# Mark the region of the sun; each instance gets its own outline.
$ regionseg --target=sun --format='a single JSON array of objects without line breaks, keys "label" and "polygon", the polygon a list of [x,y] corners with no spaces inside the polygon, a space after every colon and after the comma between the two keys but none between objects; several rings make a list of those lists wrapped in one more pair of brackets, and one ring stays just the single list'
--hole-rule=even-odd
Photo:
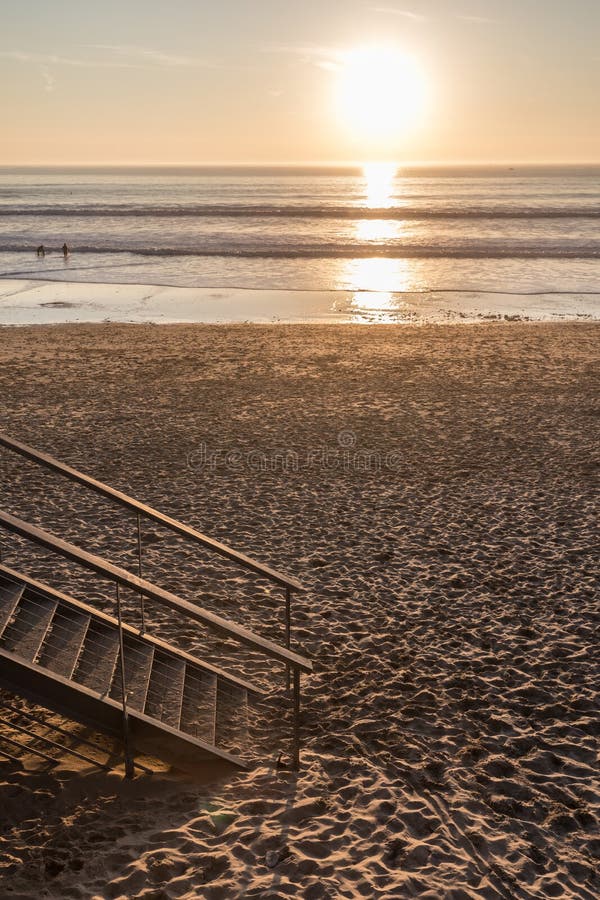
[{"label": "sun", "polygon": [[342,54],[338,65],[335,89],[335,103],[340,118],[353,137],[384,149],[407,134],[418,122],[424,111],[426,99],[426,86],[424,76],[416,61],[399,48],[392,46],[368,46],[350,50]]}]

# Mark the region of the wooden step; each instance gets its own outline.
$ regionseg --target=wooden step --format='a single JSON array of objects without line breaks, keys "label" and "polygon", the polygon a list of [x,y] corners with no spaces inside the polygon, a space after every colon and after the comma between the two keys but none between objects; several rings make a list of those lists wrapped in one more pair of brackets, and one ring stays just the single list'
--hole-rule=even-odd
[{"label": "wooden step", "polygon": [[35,661],[37,655],[58,604],[57,600],[37,594],[31,595],[24,594],[19,601],[14,611],[14,616],[6,627],[0,639],[0,646],[20,657],[29,661]]},{"label": "wooden step", "polygon": [[[128,634],[124,640],[125,676],[127,703],[131,708],[143,711],[145,706],[154,654],[154,647],[142,640],[132,639]],[[121,668],[119,663],[116,668],[110,693],[112,699],[122,702],[121,683]]]},{"label": "wooden step", "polygon": [[145,714],[175,728],[179,729],[180,725],[186,667],[185,661],[159,651],[155,651],[148,691],[146,699]]},{"label": "wooden step", "polygon": [[208,743],[214,744],[215,726],[215,708],[217,677],[187,663],[186,668],[180,724],[180,730]]},{"label": "wooden step", "polygon": [[111,687],[119,653],[119,638],[117,629],[98,620],[93,619],[86,634],[83,647],[72,676],[74,681],[102,695],[107,695]]},{"label": "wooden step", "polygon": [[9,581],[8,579],[3,579],[0,583],[0,637],[10,620],[22,595],[26,584]]},{"label": "wooden step", "polygon": [[78,612],[63,604],[59,604],[44,640],[37,660],[38,664],[70,679],[77,664],[91,620],[90,616]]},{"label": "wooden step", "polygon": [[215,733],[214,744],[233,753],[242,752],[247,743],[248,729],[248,696],[246,691],[219,679],[217,687]]}]

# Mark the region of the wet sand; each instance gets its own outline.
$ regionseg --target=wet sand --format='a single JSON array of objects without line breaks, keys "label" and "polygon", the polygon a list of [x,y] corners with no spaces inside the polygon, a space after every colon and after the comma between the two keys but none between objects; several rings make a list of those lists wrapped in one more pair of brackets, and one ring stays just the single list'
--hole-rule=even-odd
[{"label": "wet sand", "polygon": [[[301,579],[308,589],[294,598],[294,644],[314,660],[316,673],[304,683],[302,772],[275,768],[279,750],[287,760],[286,728],[273,717],[287,709],[280,683],[254,661],[234,655],[233,668],[248,666],[276,691],[256,729],[251,771],[204,784],[163,772],[127,783],[68,761],[52,770],[28,760],[25,772],[1,762],[0,892],[3,896],[69,898],[403,898],[597,897],[599,841],[597,579],[598,325],[529,323],[458,326],[354,326],[63,325],[0,330],[0,428]],[[1,452],[2,507],[133,568],[135,535],[131,521],[108,505]],[[282,640],[282,592],[242,577],[239,570],[149,533],[147,574],[174,591],[274,639]],[[7,540],[6,560],[109,610],[111,601],[93,581]],[[204,637],[155,610],[161,634],[199,652]]]},{"label": "wet sand", "polygon": [[191,323],[229,324],[250,322],[260,324],[419,324],[474,323],[492,321],[597,321],[600,317],[599,293],[595,292],[564,292],[514,293],[492,290],[436,290],[395,292],[380,290],[264,290],[229,287],[180,287],[157,284],[120,284],[1,278],[0,283],[0,325],[27,325],[122,322],[142,324]]}]

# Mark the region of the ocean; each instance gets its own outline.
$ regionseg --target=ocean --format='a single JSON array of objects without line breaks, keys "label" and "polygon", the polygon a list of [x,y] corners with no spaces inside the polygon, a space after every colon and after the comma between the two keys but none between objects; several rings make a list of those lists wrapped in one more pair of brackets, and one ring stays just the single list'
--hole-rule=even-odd
[{"label": "ocean", "polygon": [[[320,293],[323,318],[351,309],[354,320],[377,321],[400,321],[432,306],[460,314],[463,307],[487,319],[516,309],[521,317],[595,317],[600,314],[600,168],[517,168],[404,169],[382,164],[356,168],[265,168],[15,169],[0,169],[0,279],[173,286],[179,288]],[[246,303],[244,317],[252,320],[252,300]],[[66,261],[60,249],[65,241],[71,250]],[[35,256],[39,244],[45,245],[45,257]]]}]

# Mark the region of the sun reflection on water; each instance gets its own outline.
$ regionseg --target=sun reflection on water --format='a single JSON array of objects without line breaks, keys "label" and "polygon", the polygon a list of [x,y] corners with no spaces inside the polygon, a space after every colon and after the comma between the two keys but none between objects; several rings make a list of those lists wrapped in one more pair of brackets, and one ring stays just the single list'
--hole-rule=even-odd
[{"label": "sun reflection on water", "polygon": [[406,230],[406,223],[391,220],[381,219],[363,219],[356,222],[355,232],[357,241],[383,242],[400,238]]},{"label": "sun reflection on water", "polygon": [[[405,295],[419,290],[422,280],[414,259],[383,256],[349,258],[343,261],[337,284],[338,289],[352,293],[334,304],[333,311],[347,314],[351,323],[388,323],[408,321],[415,317],[415,313]],[[370,163],[363,166],[365,189],[365,205],[370,209],[388,209],[400,201],[394,195],[398,166],[393,163]],[[382,218],[378,219],[356,219],[355,231],[357,243],[371,242],[384,244],[401,238],[407,233],[407,224],[398,220]]]},{"label": "sun reflection on water", "polygon": [[406,297],[402,295],[418,291],[420,284],[419,275],[414,266],[415,260],[383,257],[357,258],[345,260],[338,281],[338,289],[350,291],[352,295],[340,304],[336,303],[334,311],[348,313],[350,322],[363,323],[373,322],[388,323],[408,321],[414,317]]},{"label": "sun reflection on water", "polygon": [[352,297],[349,310],[351,322],[358,323],[376,322],[381,323],[391,323],[398,322],[402,317],[402,307],[406,308],[407,304],[400,301],[390,292],[355,292]]},{"label": "sun reflection on water", "polygon": [[338,283],[338,288],[354,291],[374,291],[407,292],[418,290],[419,286],[418,276],[414,269],[414,260],[388,257],[371,257],[369,258],[355,258],[344,260],[343,267]]},{"label": "sun reflection on water", "polygon": [[398,168],[395,163],[368,163],[363,165],[363,174],[365,182],[366,205],[373,209],[390,207],[393,203],[393,195]]}]

